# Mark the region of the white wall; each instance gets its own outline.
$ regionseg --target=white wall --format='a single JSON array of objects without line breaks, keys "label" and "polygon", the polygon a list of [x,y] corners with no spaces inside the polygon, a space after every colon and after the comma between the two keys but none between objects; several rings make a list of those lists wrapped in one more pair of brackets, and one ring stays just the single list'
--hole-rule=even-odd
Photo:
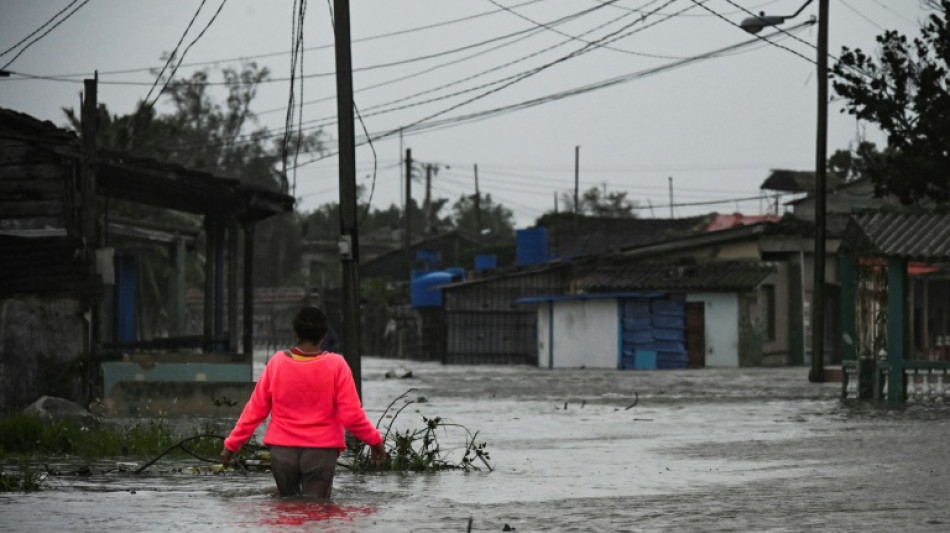
[{"label": "white wall", "polygon": [[[549,316],[547,310],[550,304],[540,303],[538,317],[539,349],[545,343],[546,351],[539,351],[539,365],[544,367],[563,368],[585,367],[590,368],[619,368],[619,326],[618,301],[613,298],[565,300],[553,302],[553,321]],[[549,345],[548,331],[553,332],[553,345]],[[554,360],[548,359],[549,352]],[[550,331],[548,325],[554,326]],[[545,334],[542,341],[542,330]]]},{"label": "white wall", "polygon": [[687,295],[687,302],[705,302],[705,342],[706,346],[705,363],[706,367],[739,367],[739,314],[738,295],[734,293],[696,293]]}]

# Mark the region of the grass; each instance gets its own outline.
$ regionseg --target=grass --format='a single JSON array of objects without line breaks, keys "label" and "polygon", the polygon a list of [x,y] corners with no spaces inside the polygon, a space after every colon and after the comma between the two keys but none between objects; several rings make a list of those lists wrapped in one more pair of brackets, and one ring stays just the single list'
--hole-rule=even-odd
[{"label": "grass", "polygon": [[[117,457],[141,458],[154,456],[185,437],[203,435],[209,438],[194,439],[188,447],[196,454],[216,457],[221,450],[221,440],[212,436],[209,431],[194,430],[191,435],[178,435],[162,420],[152,420],[133,423],[127,426],[111,426],[99,423],[84,424],[71,420],[48,420],[35,415],[17,413],[0,418],[0,460],[7,461],[12,458],[75,456],[86,459]],[[184,451],[176,452],[185,455]]]}]

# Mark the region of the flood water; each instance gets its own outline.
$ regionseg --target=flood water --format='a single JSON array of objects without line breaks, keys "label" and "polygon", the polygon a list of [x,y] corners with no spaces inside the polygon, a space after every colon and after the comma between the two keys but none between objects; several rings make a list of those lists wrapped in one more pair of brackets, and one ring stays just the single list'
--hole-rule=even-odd
[{"label": "flood water", "polygon": [[[394,398],[414,387],[408,397],[418,401],[397,416],[395,427],[422,427],[421,416],[438,416],[476,430],[490,453],[495,471],[355,475],[339,468],[332,503],[278,499],[270,474],[198,475],[171,471],[166,461],[138,476],[113,470],[84,477],[50,477],[44,492],[0,495],[0,531],[203,531],[436,532],[471,531],[586,531],[950,531],[950,397],[896,408],[841,403],[839,383],[810,384],[806,368],[663,371],[554,370],[500,366],[445,366],[435,363],[363,358],[363,401],[374,422]],[[442,447],[460,454],[461,434],[443,434]],[[411,379],[386,379],[385,372],[402,365],[413,371]]]}]

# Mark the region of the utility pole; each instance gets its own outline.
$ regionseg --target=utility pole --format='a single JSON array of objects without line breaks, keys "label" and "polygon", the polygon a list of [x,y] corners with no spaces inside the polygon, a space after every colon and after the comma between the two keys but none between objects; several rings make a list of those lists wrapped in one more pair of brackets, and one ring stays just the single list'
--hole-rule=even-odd
[{"label": "utility pole", "polygon": [[673,184],[673,180],[672,176],[668,177],[669,191],[669,202],[670,218],[673,219],[674,217],[674,205]]},{"label": "utility pole", "polygon": [[478,176],[478,168],[477,163],[474,166],[475,196],[474,203],[476,226],[476,235],[481,237],[482,227],[480,208],[480,194]]},{"label": "utility pole", "polygon": [[424,219],[424,226],[423,231],[425,235],[431,234],[432,221],[431,210],[431,184],[433,168],[432,164],[428,163],[426,166],[426,185],[423,211]]},{"label": "utility pole", "polygon": [[[82,144],[81,149],[81,230],[86,263],[91,266],[93,272],[98,272],[97,251],[100,247],[99,214],[97,192],[97,137],[98,131],[97,94],[98,72],[94,79],[84,79],[84,92],[81,111]],[[101,330],[103,307],[101,296],[92,296],[88,302],[90,314],[89,335],[86,346],[87,361],[82,389],[86,400],[92,400],[93,392],[90,387],[93,364],[93,354],[98,350],[101,339]]]},{"label": "utility pole", "polygon": [[826,175],[828,84],[828,30],[829,0],[819,0],[817,62],[818,73],[816,162],[815,185],[816,204],[815,213],[815,250],[811,317],[812,335],[812,362],[809,377],[809,382],[824,382],[824,328],[826,221]]},{"label": "utility pole", "polygon": [[577,239],[578,241],[578,225],[579,203],[579,144],[575,148],[574,197],[573,230],[574,252],[576,253],[578,246]]},{"label": "utility pole", "polygon": [[412,270],[411,239],[411,212],[410,214],[411,200],[412,158],[411,149],[406,149],[405,154],[405,173],[406,177],[405,182],[404,227],[403,238],[404,244],[406,268],[407,268],[406,279],[411,282]]},{"label": "utility pole", "polygon": [[339,154],[340,222],[340,235],[339,250],[342,268],[343,310],[343,345],[344,357],[352,372],[358,393],[361,397],[361,364],[359,308],[359,252],[356,190],[355,135],[349,5],[349,0],[333,0],[335,47]]}]

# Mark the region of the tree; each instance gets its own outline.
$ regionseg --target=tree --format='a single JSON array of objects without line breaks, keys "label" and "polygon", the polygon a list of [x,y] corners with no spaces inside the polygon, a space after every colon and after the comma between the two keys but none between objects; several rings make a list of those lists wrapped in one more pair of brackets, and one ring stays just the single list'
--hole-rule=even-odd
[{"label": "tree", "polygon": [[511,210],[500,204],[494,202],[490,194],[479,193],[479,196],[474,195],[463,195],[453,204],[451,218],[454,228],[478,237],[483,236],[493,240],[502,239],[511,239],[514,234],[514,216]]},{"label": "tree", "polygon": [[892,194],[906,205],[928,200],[943,204],[950,201],[950,95],[948,91],[950,67],[950,0],[933,0],[927,4],[936,9],[921,26],[921,36],[912,41],[895,31],[887,31],[876,39],[880,46],[876,59],[857,49],[844,48],[833,70],[835,91],[846,100],[845,112],[878,125],[887,136],[888,146],[880,166],[867,168],[879,196]]},{"label": "tree", "polygon": [[875,143],[868,141],[861,141],[855,150],[845,149],[836,150],[828,159],[828,171],[844,177],[846,181],[852,181],[864,178],[870,178],[873,172],[878,172],[883,167],[886,154],[878,150]]},{"label": "tree", "polygon": [[[604,183],[603,189],[596,187],[592,187],[581,194],[578,200],[577,214],[611,218],[633,218],[637,216],[635,210],[636,204],[626,198],[628,192],[618,191],[612,191],[608,192]],[[562,193],[562,202],[567,206],[565,210],[574,213],[574,196],[569,193]]]}]

